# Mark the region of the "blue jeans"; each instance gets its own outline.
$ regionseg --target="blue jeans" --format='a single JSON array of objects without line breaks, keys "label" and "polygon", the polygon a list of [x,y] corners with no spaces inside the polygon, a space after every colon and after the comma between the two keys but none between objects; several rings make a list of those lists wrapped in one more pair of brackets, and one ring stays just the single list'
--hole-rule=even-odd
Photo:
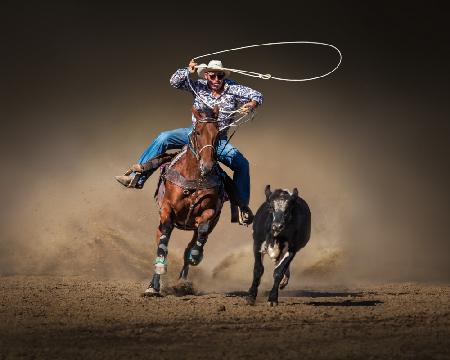
[{"label": "blue jeans", "polygon": [[[240,199],[247,205],[249,204],[250,194],[250,184],[249,163],[245,157],[232,145],[230,143],[226,144],[227,138],[223,137],[218,140],[216,149],[218,156],[219,154],[218,160],[233,171],[233,179],[238,190]],[[178,128],[180,129],[171,130],[162,132],[157,136],[146,150],[142,154],[138,161],[141,164],[156,156],[163,154],[166,150],[175,149],[179,149],[188,143],[188,137],[193,128]]]}]

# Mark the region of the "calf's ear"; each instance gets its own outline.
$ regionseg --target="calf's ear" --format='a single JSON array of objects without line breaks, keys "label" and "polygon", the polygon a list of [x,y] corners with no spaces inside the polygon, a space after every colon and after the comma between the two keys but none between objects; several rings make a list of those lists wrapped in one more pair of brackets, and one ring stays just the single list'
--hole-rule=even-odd
[{"label": "calf's ear", "polygon": [[270,196],[272,193],[270,189],[270,185],[266,185],[265,189],[266,201],[268,201]]},{"label": "calf's ear", "polygon": [[294,188],[292,192],[291,198],[294,199],[298,197],[298,189],[296,188]]}]

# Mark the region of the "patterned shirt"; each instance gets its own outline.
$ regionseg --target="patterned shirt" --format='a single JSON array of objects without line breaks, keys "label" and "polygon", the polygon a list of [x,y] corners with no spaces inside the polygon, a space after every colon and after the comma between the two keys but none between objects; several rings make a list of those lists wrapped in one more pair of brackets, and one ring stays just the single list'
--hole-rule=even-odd
[{"label": "patterned shirt", "polygon": [[[222,93],[217,98],[212,94],[212,90],[207,86],[207,81],[203,79],[195,80],[190,80],[190,86],[188,80],[189,72],[188,68],[181,68],[176,71],[170,79],[170,83],[173,87],[191,92],[194,97],[194,101],[193,105],[196,110],[209,113],[211,110],[204,102],[207,102],[211,107],[218,106],[220,110],[218,120],[220,127],[227,125],[234,120],[234,115],[230,116],[230,112],[238,109],[244,104],[254,100],[260,105],[263,103],[263,95],[259,92],[245,86],[240,85],[230,79],[225,79]],[[192,91],[191,86],[198,95],[198,96]],[[194,123],[196,117],[192,117]],[[200,96],[204,101],[199,98]]]}]

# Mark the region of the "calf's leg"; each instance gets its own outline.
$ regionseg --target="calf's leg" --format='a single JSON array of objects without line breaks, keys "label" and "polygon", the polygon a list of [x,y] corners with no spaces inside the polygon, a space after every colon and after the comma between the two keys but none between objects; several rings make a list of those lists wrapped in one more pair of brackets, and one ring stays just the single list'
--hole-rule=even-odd
[{"label": "calf's leg", "polygon": [[258,247],[254,246],[254,262],[253,279],[252,284],[248,292],[247,303],[251,305],[255,303],[258,291],[258,288],[260,284],[262,276],[264,272],[263,259],[263,255]]},{"label": "calf's leg", "polygon": [[268,301],[271,307],[278,304],[278,292],[280,285],[280,283],[285,275],[286,272],[289,268],[291,262],[295,255],[295,252],[289,252],[287,256],[281,261],[275,269],[273,275],[274,279],[274,283],[272,288],[269,294]]},{"label": "calf's leg", "polygon": [[280,285],[279,289],[281,290],[285,288],[288,284],[290,276],[290,268],[288,267],[280,283]]}]

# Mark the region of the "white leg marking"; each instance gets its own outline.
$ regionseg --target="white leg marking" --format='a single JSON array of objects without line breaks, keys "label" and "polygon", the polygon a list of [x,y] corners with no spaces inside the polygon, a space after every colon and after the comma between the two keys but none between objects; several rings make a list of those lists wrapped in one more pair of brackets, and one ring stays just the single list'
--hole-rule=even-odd
[{"label": "white leg marking", "polygon": [[288,247],[288,246],[287,242],[286,242],[283,249],[281,258],[280,259],[277,263],[276,261],[275,268],[277,268],[284,260],[285,259],[289,256]]}]

